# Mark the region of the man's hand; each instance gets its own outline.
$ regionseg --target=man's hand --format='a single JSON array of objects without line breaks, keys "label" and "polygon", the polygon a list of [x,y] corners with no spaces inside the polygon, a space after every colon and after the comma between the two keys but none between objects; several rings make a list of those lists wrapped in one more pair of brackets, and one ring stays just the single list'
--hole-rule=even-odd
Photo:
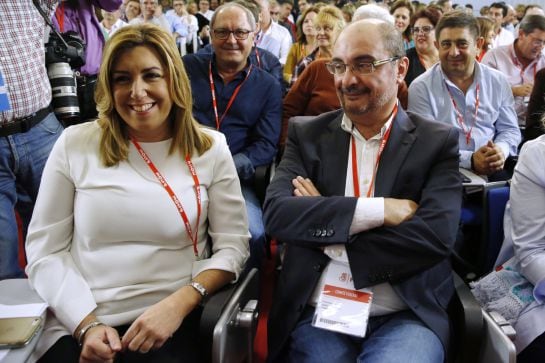
[{"label": "man's hand", "polygon": [[316,188],[313,184],[311,180],[307,178],[306,179],[300,176],[298,176],[291,181],[295,189],[293,193],[296,196],[321,196],[320,192]]},{"label": "man's hand", "polygon": [[413,201],[405,199],[384,198],[384,226],[396,226],[412,218],[418,207],[418,205]]},{"label": "man's hand", "polygon": [[121,342],[118,333],[114,328],[104,325],[99,325],[88,330],[84,337],[82,349],[79,362],[81,363],[100,362],[113,362],[114,359],[117,352],[121,351]]},{"label": "man's hand", "polygon": [[487,145],[483,146],[476,151],[472,156],[473,162],[473,169],[477,174],[484,175],[490,175],[498,171],[502,170],[505,162],[505,157],[500,147],[495,144],[491,141],[488,141]]},{"label": "man's hand", "polygon": [[514,98],[515,97],[526,97],[530,96],[533,88],[533,84],[531,83],[527,83],[517,86],[512,86],[512,90]]}]

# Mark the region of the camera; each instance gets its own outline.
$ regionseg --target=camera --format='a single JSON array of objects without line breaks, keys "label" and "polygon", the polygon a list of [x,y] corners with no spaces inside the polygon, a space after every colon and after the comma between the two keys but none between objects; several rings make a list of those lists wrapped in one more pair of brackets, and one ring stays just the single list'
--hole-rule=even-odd
[{"label": "camera", "polygon": [[45,55],[48,77],[51,85],[52,93],[53,105],[55,113],[63,123],[70,124],[79,119],[79,106],[76,79],[72,68],[78,68],[85,64],[85,43],[81,37],[75,32],[70,31],[65,33],[59,34],[53,31],[50,35],[49,41],[45,45]]}]

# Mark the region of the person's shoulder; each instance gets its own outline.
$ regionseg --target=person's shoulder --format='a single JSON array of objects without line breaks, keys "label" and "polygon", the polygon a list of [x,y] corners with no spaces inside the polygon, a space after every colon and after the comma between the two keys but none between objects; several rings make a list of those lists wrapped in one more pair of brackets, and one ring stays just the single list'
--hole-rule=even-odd
[{"label": "person's shoulder", "polygon": [[485,86],[486,84],[490,83],[493,85],[505,85],[509,86],[508,81],[504,73],[488,65],[481,63],[476,63],[479,70],[481,83]]},{"label": "person's shoulder", "polygon": [[425,88],[432,87],[432,83],[436,80],[441,77],[441,72],[440,63],[437,63],[414,79],[409,87],[409,91],[415,88]]},{"label": "person's shoulder", "polygon": [[[197,52],[199,53],[194,53],[183,55],[182,59],[186,68],[188,67],[193,69],[198,67],[203,68],[208,65],[208,63],[212,58],[212,53],[202,52]],[[188,73],[192,73],[190,72],[188,71]],[[191,74],[187,75],[191,76]]]},{"label": "person's shoulder", "polygon": [[267,71],[257,66],[253,65],[251,72],[252,73],[248,80],[253,87],[258,87],[265,90],[270,89],[271,87],[275,88],[279,88],[280,86],[277,79],[273,75]]},{"label": "person's shoulder", "polygon": [[545,135],[542,135],[537,138],[526,142],[522,146],[519,158],[526,158],[533,161],[538,162],[540,166],[545,160]]},{"label": "person's shoulder", "polygon": [[69,126],[64,131],[67,147],[80,147],[87,144],[92,143],[98,142],[102,133],[102,129],[99,124],[97,119],[95,120]]},{"label": "person's shoulder", "polygon": [[342,109],[339,109],[331,111],[315,116],[295,116],[296,118],[291,120],[292,127],[302,131],[303,134],[310,134],[316,132],[320,133],[325,132],[331,128],[336,129],[334,128],[340,127],[342,119],[343,111]]}]

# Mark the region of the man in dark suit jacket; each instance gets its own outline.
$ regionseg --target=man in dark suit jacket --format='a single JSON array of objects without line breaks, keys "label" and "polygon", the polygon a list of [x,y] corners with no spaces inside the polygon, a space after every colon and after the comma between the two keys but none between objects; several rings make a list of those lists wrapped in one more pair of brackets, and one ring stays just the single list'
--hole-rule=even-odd
[{"label": "man in dark suit jacket", "polygon": [[[324,114],[308,121],[290,124],[287,148],[267,193],[264,216],[267,233],[285,243],[285,255],[269,319],[269,362],[443,362],[448,351],[450,326],[446,309],[454,292],[449,259],[454,244],[460,213],[462,187],[458,167],[458,133],[448,126],[405,113],[397,104],[397,85],[402,82],[408,67],[401,38],[391,25],[381,21],[368,19],[348,25],[338,38],[328,70],[335,75],[335,84],[343,109]],[[313,327],[311,322],[323,276],[331,260],[331,246],[346,253],[355,289],[372,287],[374,294],[366,337],[360,338]],[[369,191],[369,198],[356,198],[356,182],[362,197]],[[378,210],[379,218],[367,215],[370,209]],[[373,140],[376,144],[374,150],[367,143]]]}]

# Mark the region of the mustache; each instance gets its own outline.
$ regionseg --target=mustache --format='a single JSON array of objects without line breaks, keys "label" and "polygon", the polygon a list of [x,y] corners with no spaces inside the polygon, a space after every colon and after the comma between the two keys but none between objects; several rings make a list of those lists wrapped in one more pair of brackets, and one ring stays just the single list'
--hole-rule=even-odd
[{"label": "mustache", "polygon": [[342,94],[349,95],[359,95],[367,93],[371,92],[370,91],[370,89],[366,87],[348,86],[350,87],[342,87],[341,90]]}]

